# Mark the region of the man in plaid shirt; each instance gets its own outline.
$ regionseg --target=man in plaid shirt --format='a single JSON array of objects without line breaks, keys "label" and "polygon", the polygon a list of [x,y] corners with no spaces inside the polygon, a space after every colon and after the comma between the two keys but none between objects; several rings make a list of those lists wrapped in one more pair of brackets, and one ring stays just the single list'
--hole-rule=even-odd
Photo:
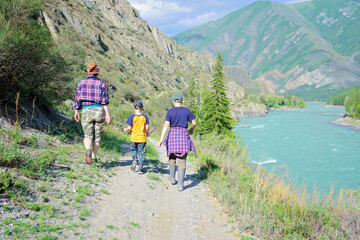
[{"label": "man in plaid shirt", "polygon": [[[170,182],[174,185],[176,183],[175,178],[175,174],[176,170],[175,165],[177,161],[178,164],[178,190],[181,191],[184,189],[184,180],[186,169],[186,161],[187,153],[191,151],[196,152],[195,148],[191,139],[190,140],[190,135],[193,134],[194,130],[196,126],[195,115],[187,108],[182,106],[183,100],[183,96],[179,93],[174,93],[172,101],[174,107],[167,112],[165,121],[160,140],[156,147],[160,148],[163,141],[166,133],[170,126],[170,130],[164,142],[164,144],[167,149],[167,155],[169,158],[169,178]],[[188,131],[188,122],[191,122],[192,126]]]},{"label": "man in plaid shirt", "polygon": [[91,164],[93,159],[96,159],[96,155],[100,146],[101,140],[101,134],[105,121],[108,125],[110,122],[110,117],[108,105],[109,103],[109,98],[107,86],[104,82],[97,78],[99,71],[99,67],[95,64],[88,65],[88,73],[89,75],[87,79],[81,80],[77,87],[75,101],[75,120],[77,123],[80,119],[79,109],[82,109],[82,117],[81,122],[84,133],[84,143],[86,151],[86,163]]}]

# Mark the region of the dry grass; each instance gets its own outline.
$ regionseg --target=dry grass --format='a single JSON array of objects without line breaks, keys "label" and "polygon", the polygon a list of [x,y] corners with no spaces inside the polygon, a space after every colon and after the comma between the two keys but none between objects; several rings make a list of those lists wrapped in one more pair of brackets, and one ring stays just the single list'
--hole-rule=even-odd
[{"label": "dry grass", "polygon": [[285,174],[281,176],[276,175],[262,168],[251,169],[247,161],[246,148],[240,144],[223,137],[212,135],[201,140],[195,138],[194,141],[198,151],[199,159],[195,160],[199,167],[200,175],[208,181],[217,197],[227,206],[229,213],[237,219],[240,231],[252,230],[258,236],[269,239],[359,239],[360,233],[359,223],[360,215],[359,205],[360,197],[357,192],[342,190],[335,197],[334,188],[326,195],[321,195],[320,191],[315,188],[311,194],[307,191],[306,186],[300,187]]}]

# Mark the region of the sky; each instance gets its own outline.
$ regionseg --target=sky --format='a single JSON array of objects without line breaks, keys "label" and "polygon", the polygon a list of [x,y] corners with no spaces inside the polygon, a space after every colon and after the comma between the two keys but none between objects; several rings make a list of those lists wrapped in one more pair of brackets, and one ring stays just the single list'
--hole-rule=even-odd
[{"label": "sky", "polygon": [[[189,29],[221,18],[225,16],[231,12],[250,4],[257,0],[128,0],[129,3],[138,10],[139,10],[141,18],[147,21],[149,25],[155,25],[164,33],[169,36],[171,36]],[[275,2],[290,4],[306,1],[307,0],[272,0]]]}]

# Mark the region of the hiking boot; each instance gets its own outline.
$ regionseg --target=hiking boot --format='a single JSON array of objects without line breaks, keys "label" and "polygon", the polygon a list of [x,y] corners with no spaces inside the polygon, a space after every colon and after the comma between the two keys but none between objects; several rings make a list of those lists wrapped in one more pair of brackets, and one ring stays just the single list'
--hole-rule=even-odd
[{"label": "hiking boot", "polygon": [[131,166],[131,170],[134,171],[135,171],[136,165],[137,165],[137,161],[135,160],[134,159]]},{"label": "hiking boot", "polygon": [[138,174],[143,174],[143,163],[142,161],[139,165],[138,172]]},{"label": "hiking boot", "polygon": [[87,164],[90,164],[88,165],[92,164],[92,154],[90,149],[86,150],[86,159],[85,159]]},{"label": "hiking boot", "polygon": [[168,178],[171,184],[174,185],[176,184],[175,175],[176,170],[176,166],[175,165],[173,166],[169,166],[169,174]]},{"label": "hiking boot", "polygon": [[183,191],[184,189],[184,180],[186,168],[178,170],[178,185],[177,183],[178,189],[179,191]]}]

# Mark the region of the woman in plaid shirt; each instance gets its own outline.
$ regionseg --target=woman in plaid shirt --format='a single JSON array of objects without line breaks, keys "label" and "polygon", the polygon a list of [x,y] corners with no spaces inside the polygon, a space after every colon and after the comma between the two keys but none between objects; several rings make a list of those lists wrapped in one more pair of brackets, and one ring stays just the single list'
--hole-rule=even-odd
[{"label": "woman in plaid shirt", "polygon": [[108,125],[110,122],[110,117],[108,105],[109,103],[109,98],[107,86],[104,82],[97,78],[99,71],[99,67],[95,64],[88,65],[88,73],[89,75],[87,79],[81,80],[77,87],[75,101],[75,120],[77,123],[80,119],[79,109],[82,109],[82,115],[81,122],[84,133],[84,143],[86,151],[86,155],[85,160],[87,164],[92,164],[92,159],[96,159],[96,155],[100,146],[101,140],[101,134],[105,121]]},{"label": "woman in plaid shirt", "polygon": [[[195,115],[187,108],[182,106],[183,100],[183,96],[179,93],[174,93],[172,100],[174,107],[167,112],[165,121],[162,132],[160,141],[157,145],[158,148],[160,148],[163,141],[166,133],[170,126],[170,130],[164,142],[164,144],[167,149],[167,155],[169,158],[169,178],[170,182],[174,185],[176,183],[175,178],[175,174],[176,170],[175,165],[177,161],[178,167],[178,190],[181,191],[184,189],[184,180],[186,168],[186,161],[187,153],[191,151],[196,152],[195,148],[191,139],[190,140],[190,135],[193,134],[194,130],[196,126]],[[192,126],[188,131],[188,122],[191,122]]]}]

